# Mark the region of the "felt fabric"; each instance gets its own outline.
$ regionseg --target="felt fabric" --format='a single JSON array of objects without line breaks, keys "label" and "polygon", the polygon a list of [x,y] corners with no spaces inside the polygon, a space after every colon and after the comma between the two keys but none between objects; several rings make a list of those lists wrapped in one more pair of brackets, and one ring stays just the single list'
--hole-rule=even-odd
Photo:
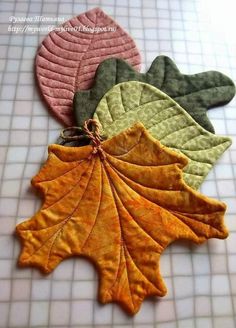
[{"label": "felt fabric", "polygon": [[165,145],[181,152],[189,158],[189,163],[184,170],[184,179],[187,184],[197,190],[216,161],[231,144],[231,139],[227,137],[217,136],[203,129],[199,124],[195,122],[191,116],[172,99],[156,88],[148,84],[131,80],[130,82],[124,82],[114,86],[111,90],[107,92],[98,105],[94,117],[99,121],[103,128],[103,133],[105,138],[109,138],[131,126],[136,122],[141,121],[151,134]]},{"label": "felt fabric", "polygon": [[94,262],[99,270],[100,276],[99,300],[103,303],[114,301],[119,302],[131,315],[138,311],[144,298],[151,295],[164,296],[167,290],[160,274],[159,262],[160,255],[170,243],[178,239],[186,239],[199,244],[210,238],[227,238],[227,231],[223,222],[225,204],[204,196],[187,186],[182,179],[182,170],[187,162],[186,157],[163,146],[147,132],[141,123],[136,125],[111,139],[95,146],[75,147],[66,147],[58,145],[49,145],[49,158],[38,174],[32,181],[33,186],[40,190],[44,197],[44,203],[41,209],[29,220],[17,225],[17,233],[21,238],[23,246],[19,261],[22,266],[38,266],[44,273],[49,273],[64,259],[73,255],[86,256]]},{"label": "felt fabric", "polygon": [[99,102],[106,92],[118,83],[129,81],[138,81],[148,83],[158,88],[170,96],[192,116],[194,120],[207,130],[214,133],[214,129],[210,121],[207,116],[207,110],[213,107],[228,103],[235,96],[235,87],[233,81],[222,73],[215,71],[210,71],[192,75],[182,74],[171,59],[165,56],[157,56],[147,73],[140,73],[135,70],[126,62],[121,59],[114,58],[103,61],[99,66],[96,72],[95,82],[93,86],[90,90],[78,92],[75,93],[73,106],[77,125],[82,126],[85,120],[92,117]]},{"label": "felt fabric", "polygon": [[71,19],[58,28],[47,35],[38,51],[36,58],[36,76],[41,93],[48,106],[55,116],[65,125],[73,125],[72,110],[72,102],[75,91],[87,89],[91,87],[97,67],[105,58],[114,57],[122,58],[128,61],[135,69],[139,69],[141,60],[139,52],[133,40],[112,18],[107,15],[99,8],[95,8]]}]

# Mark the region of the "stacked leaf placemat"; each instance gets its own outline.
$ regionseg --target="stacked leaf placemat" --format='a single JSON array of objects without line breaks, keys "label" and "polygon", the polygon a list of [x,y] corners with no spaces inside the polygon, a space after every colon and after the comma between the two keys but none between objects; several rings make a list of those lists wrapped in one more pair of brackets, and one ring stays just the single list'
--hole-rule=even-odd
[{"label": "stacked leaf placemat", "polygon": [[159,263],[160,255],[169,244],[178,239],[190,240],[196,243],[201,243],[210,238],[226,238],[228,233],[223,221],[226,208],[224,203],[207,197],[196,191],[216,162],[231,144],[230,138],[216,135],[207,114],[207,109],[228,103],[235,96],[235,86],[230,78],[217,71],[210,71],[192,75],[182,74],[171,59],[162,55],[157,56],[147,73],[139,73],[140,54],[132,38],[116,23],[98,7],[72,19],[64,24],[61,31],[53,31],[45,38],[36,56],[36,74],[41,91],[50,109],[67,128],[61,133],[60,144],[49,145],[49,155],[47,161],[32,181],[33,186],[40,190],[44,197],[44,205],[31,219],[18,225],[17,232],[22,242],[22,250],[19,261],[22,266],[36,266],[46,273],[50,272],[64,259],[73,255],[87,256],[95,263],[100,273],[99,300],[104,303],[118,301],[131,315],[138,311],[144,298],[151,295],[162,296],[166,295],[166,288],[160,273]]}]

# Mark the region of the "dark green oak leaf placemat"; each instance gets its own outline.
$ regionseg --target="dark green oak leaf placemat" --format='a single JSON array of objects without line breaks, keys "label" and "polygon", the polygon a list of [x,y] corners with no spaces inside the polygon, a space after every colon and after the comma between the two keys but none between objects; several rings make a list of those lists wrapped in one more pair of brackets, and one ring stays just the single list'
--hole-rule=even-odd
[{"label": "dark green oak leaf placemat", "polygon": [[197,74],[190,75],[182,74],[172,60],[165,56],[157,56],[147,73],[140,73],[135,70],[127,63],[121,59],[112,58],[104,61],[100,64],[96,72],[95,81],[94,86],[89,90],[76,92],[74,97],[73,104],[77,126],[82,126],[85,120],[92,117],[99,102],[106,92],[112,88],[116,84],[127,81],[139,81],[151,84],[164,92],[172,98],[193,117],[195,121],[207,130],[214,133],[214,129],[206,114],[207,110],[213,107],[228,103],[235,96],[235,87],[233,81],[225,75],[216,71],[209,71]]}]

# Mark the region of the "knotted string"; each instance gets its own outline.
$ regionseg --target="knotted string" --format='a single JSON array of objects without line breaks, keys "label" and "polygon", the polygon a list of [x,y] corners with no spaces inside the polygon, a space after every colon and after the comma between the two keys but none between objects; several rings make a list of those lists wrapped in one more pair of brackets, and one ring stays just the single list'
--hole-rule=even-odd
[{"label": "knotted string", "polygon": [[[93,148],[93,150],[90,157],[93,155],[98,153],[100,156],[101,160],[105,160],[105,153],[101,146],[102,139],[100,133],[100,125],[97,120],[93,119],[90,119],[86,121],[85,120],[83,128],[74,126],[66,128],[61,131],[60,136],[65,142],[70,141],[76,141],[81,140],[85,138],[87,138],[91,141]],[[71,132],[74,133],[79,132],[79,135],[68,135],[67,132]]]},{"label": "knotted string", "polygon": [[[105,153],[101,146],[102,139],[100,133],[100,125],[97,120],[93,119],[88,119],[90,120],[85,121],[83,128],[84,132],[85,132],[86,136],[88,136],[91,141],[93,146],[93,150],[91,155],[99,153],[101,160],[104,160],[106,156],[105,157]],[[91,126],[91,128],[95,128],[92,131],[88,128]]]}]

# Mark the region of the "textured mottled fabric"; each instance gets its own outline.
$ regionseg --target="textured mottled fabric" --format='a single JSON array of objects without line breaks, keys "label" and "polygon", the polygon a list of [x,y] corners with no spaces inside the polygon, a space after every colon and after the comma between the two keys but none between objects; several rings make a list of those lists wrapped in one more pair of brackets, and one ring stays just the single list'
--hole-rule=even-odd
[{"label": "textured mottled fabric", "polygon": [[36,58],[36,75],[38,82],[39,88],[48,106],[55,116],[65,125],[73,125],[72,110],[72,105],[74,92],[78,90],[82,90],[90,88],[93,82],[96,69],[100,62],[107,58],[112,57],[122,58],[126,60],[137,69],[139,69],[141,60],[139,52],[133,40],[112,18],[108,16],[99,8],[95,8],[69,20],[57,29],[49,33],[43,41],[38,51]]},{"label": "textured mottled fabric", "polygon": [[165,56],[158,56],[153,62],[147,73],[140,73],[135,70],[126,62],[120,59],[113,58],[103,61],[99,66],[96,73],[95,82],[93,86],[90,90],[78,92],[75,93],[73,107],[75,112],[76,122],[78,126],[82,126],[85,120],[92,117],[98,103],[106,92],[118,83],[135,80],[138,81],[148,83],[158,88],[170,96],[192,116],[194,120],[207,130],[214,133],[214,129],[210,121],[207,116],[207,110],[213,107],[225,104],[229,102],[235,94],[235,87],[233,81],[222,73],[215,71],[209,71],[197,74],[191,75],[182,74],[171,59]]},{"label": "textured mottled fabric", "polygon": [[99,300],[103,303],[115,301],[121,304],[124,309],[133,315],[138,311],[144,298],[151,295],[162,296],[166,295],[166,288],[160,273],[159,262],[161,254],[169,244],[178,239],[185,239],[199,244],[210,238],[226,238],[228,234],[223,219],[226,207],[224,203],[206,197],[187,186],[182,179],[182,169],[187,163],[186,157],[163,146],[148,133],[140,123],[111,139],[100,144],[101,148],[89,146],[81,147],[65,147],[57,145],[50,145],[48,160],[33,181],[33,185],[43,193],[44,201],[42,208],[29,220],[18,225],[17,232],[21,239],[23,247],[19,262],[23,266],[38,266],[44,273],[49,273],[64,259],[74,255],[87,257],[95,263],[100,273],[99,285]]},{"label": "textured mottled fabric", "polygon": [[115,85],[111,90],[107,92],[98,105],[94,117],[102,124],[104,137],[109,138],[131,126],[136,122],[140,121],[152,135],[165,145],[181,152],[189,158],[189,163],[184,170],[184,178],[187,184],[196,189],[198,188],[216,161],[231,144],[230,138],[221,136],[217,136],[202,128],[199,124],[195,122],[191,116],[172,99],[164,93],[149,84],[135,81],[131,81]]}]

